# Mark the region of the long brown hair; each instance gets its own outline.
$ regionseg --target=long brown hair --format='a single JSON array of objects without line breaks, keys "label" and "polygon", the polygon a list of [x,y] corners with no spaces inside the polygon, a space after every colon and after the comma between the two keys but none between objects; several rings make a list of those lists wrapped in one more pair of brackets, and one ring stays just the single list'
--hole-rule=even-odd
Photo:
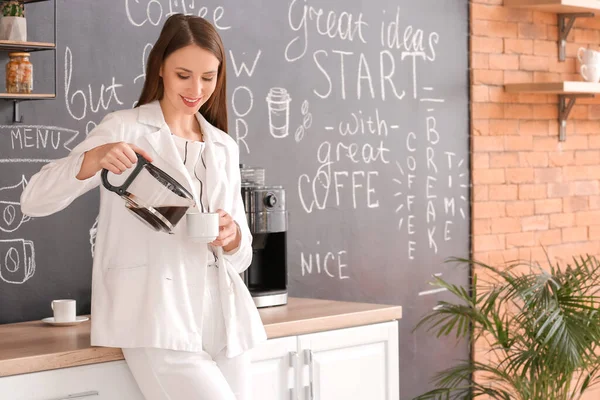
[{"label": "long brown hair", "polygon": [[166,20],[159,37],[152,49],[148,58],[144,85],[136,107],[146,104],[155,100],[161,100],[164,93],[163,81],[159,73],[164,60],[175,51],[186,46],[194,44],[212,53],[219,61],[216,86],[212,95],[201,107],[199,111],[212,125],[226,132],[228,127],[227,118],[226,83],[226,61],[223,43],[218,33],[211,23],[201,17],[197,16],[178,14],[173,14]]}]

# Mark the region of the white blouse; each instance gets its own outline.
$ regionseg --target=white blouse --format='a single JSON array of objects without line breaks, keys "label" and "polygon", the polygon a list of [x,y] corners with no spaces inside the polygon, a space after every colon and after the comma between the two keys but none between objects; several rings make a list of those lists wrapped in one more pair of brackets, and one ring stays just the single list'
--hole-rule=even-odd
[{"label": "white blouse", "polygon": [[172,137],[180,154],[182,160],[194,182],[194,188],[197,194],[198,193],[202,203],[199,211],[204,212],[209,212],[207,205],[208,204],[207,195],[205,191],[206,173],[206,168],[203,155],[205,144],[204,142],[188,140],[173,134]]},{"label": "white blouse", "polygon": [[[189,140],[172,134],[173,139],[185,166],[193,180],[194,186],[194,190],[201,200],[200,209],[201,212],[212,212],[215,210],[210,210],[208,204],[208,195],[206,192],[206,167],[204,157],[205,142]],[[209,253],[209,265],[216,263],[216,257],[211,250]]]},{"label": "white blouse", "polygon": [[[213,357],[226,347],[226,328],[223,319],[220,303],[219,288],[216,267],[217,260],[215,255],[210,246],[207,245],[211,251],[208,252],[208,267],[207,276],[204,300],[202,341],[205,351],[209,352]],[[208,197],[205,189],[206,175],[206,168],[204,158],[205,142],[188,140],[172,134],[175,143],[183,162],[191,176],[194,184],[193,189],[201,200],[200,211],[205,212],[210,212],[208,205]]]}]

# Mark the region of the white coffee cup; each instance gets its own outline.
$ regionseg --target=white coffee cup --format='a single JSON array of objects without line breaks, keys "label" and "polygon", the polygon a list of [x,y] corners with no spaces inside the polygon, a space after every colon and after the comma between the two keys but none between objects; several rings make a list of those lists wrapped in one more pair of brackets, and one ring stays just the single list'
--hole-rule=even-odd
[{"label": "white coffee cup", "polygon": [[189,239],[195,242],[208,243],[214,241],[217,237],[219,233],[219,213],[211,213],[191,212],[186,214],[187,235]]},{"label": "white coffee cup", "polygon": [[57,300],[52,300],[51,307],[54,313],[54,322],[72,322],[76,320],[76,300],[70,299],[61,299]]},{"label": "white coffee cup", "polygon": [[600,52],[582,47],[578,48],[577,57],[581,64],[585,64],[589,66],[594,65],[600,64]]},{"label": "white coffee cup", "polygon": [[600,80],[600,65],[591,65],[585,64],[580,67],[580,72],[585,81],[594,83],[598,83]]}]

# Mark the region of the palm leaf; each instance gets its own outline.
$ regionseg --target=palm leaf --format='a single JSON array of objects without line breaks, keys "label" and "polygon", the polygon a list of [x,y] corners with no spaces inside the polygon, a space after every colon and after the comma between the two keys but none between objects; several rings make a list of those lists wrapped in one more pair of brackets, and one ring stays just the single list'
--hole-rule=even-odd
[{"label": "palm leaf", "polygon": [[[445,399],[469,399],[486,395],[494,399],[505,400],[509,400],[512,398],[510,394],[513,387],[506,387],[505,380],[510,378],[501,371],[480,363],[467,361],[464,361],[456,366],[447,369],[438,374],[434,377],[434,381],[439,388],[434,389],[413,399],[416,400]],[[483,371],[495,377],[489,381],[497,383],[495,386],[472,381],[471,376],[476,371]]]},{"label": "palm leaf", "polygon": [[[464,287],[451,284],[438,277],[434,279],[433,285],[446,288],[458,302],[438,302],[439,306],[421,318],[413,331],[423,327],[441,337],[455,333],[457,337],[468,337],[472,341],[482,338],[488,340],[490,349],[500,361],[488,364],[465,362],[441,372],[435,379],[436,388],[417,399],[444,399],[473,398],[485,395],[494,399],[545,400],[576,400],[589,388],[600,382],[600,358],[596,355],[600,341],[600,262],[594,257],[587,255],[575,258],[566,267],[549,261],[546,270],[536,263],[517,261],[498,268],[474,260],[451,258],[447,261],[479,268],[491,272],[489,282],[478,284],[477,274],[473,273],[472,286]],[[484,372],[492,378],[483,383],[473,381],[472,377],[475,372]]]}]

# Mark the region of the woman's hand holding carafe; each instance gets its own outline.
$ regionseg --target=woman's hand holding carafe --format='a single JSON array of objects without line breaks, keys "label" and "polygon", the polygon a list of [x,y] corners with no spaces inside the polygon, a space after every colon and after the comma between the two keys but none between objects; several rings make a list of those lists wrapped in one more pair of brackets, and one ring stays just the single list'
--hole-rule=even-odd
[{"label": "woman's hand holding carafe", "polygon": [[83,162],[80,171],[77,176],[77,179],[84,180],[93,176],[102,169],[106,169],[115,174],[119,174],[134,166],[137,161],[137,157],[136,153],[141,155],[150,162],[152,162],[151,156],[144,150],[133,144],[122,142],[110,143],[93,148],[85,153]]}]

